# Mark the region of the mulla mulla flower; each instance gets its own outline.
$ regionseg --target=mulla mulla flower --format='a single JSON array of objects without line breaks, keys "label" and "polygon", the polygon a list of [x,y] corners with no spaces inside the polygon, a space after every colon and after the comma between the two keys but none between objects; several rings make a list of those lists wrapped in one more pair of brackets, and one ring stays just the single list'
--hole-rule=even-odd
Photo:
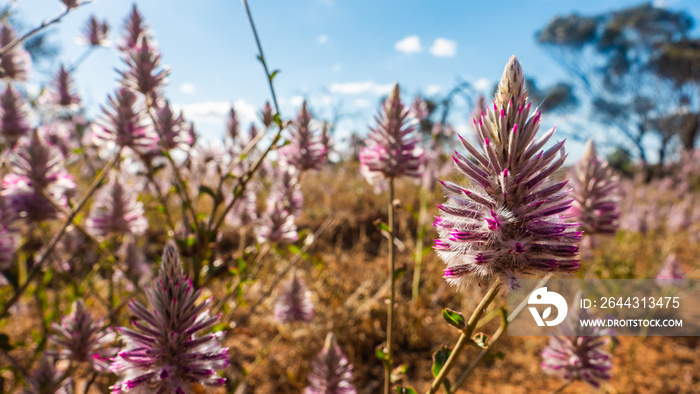
[{"label": "mulla mulla flower", "polygon": [[549,345],[543,349],[541,367],[546,373],[559,376],[569,382],[576,380],[581,380],[596,388],[600,387],[601,382],[610,380],[612,367],[612,357],[606,349],[611,341],[608,336],[612,334],[611,330],[594,327],[593,332],[583,336],[578,336],[578,324],[580,319],[591,319],[584,309],[580,311],[570,315],[561,327],[559,336],[550,337]]},{"label": "mulla mulla flower", "polygon": [[234,203],[230,210],[225,217],[226,223],[234,227],[243,227],[255,222],[257,219],[257,193],[254,186],[251,182]]},{"label": "mulla mulla flower", "polygon": [[571,170],[571,180],[573,203],[568,212],[572,219],[581,223],[581,229],[587,235],[600,234],[614,234],[619,226],[618,222],[620,215],[617,192],[618,180],[612,173],[612,169],[608,166],[607,162],[602,162],[597,155],[594,142],[591,138],[587,143],[583,157],[579,161]]},{"label": "mulla mulla flower", "polygon": [[[64,163],[64,157],[58,147],[47,142],[35,131],[31,138],[23,138],[11,152],[9,158],[11,171],[4,176],[2,194],[6,199],[7,208],[16,215],[17,219],[23,219],[29,222],[40,222],[46,220],[56,219],[61,213],[57,206],[67,209],[67,200],[73,192],[76,186],[72,176],[66,169]],[[54,201],[47,201],[47,196]]]},{"label": "mulla mulla flower", "polygon": [[303,209],[303,196],[299,182],[299,172],[293,167],[286,167],[278,167],[274,170],[272,175],[274,182],[271,188],[267,201],[267,206],[277,203],[281,203],[286,210],[292,215],[297,218],[301,216]]},{"label": "mulla mulla flower", "polygon": [[304,322],[312,322],[314,306],[310,298],[311,294],[303,280],[297,276],[296,271],[290,280],[283,284],[274,307],[274,315],[277,320],[282,323],[290,323],[299,321]]},{"label": "mulla mulla flower", "polygon": [[266,128],[269,128],[272,124],[274,120],[274,114],[271,106],[269,102],[270,101],[266,101],[264,106],[262,110],[261,111],[261,120],[263,124]]},{"label": "mulla mulla flower", "polygon": [[309,385],[304,390],[304,394],[354,394],[357,392],[351,383],[353,367],[341,350],[334,335],[330,332],[326,338],[324,346],[312,363],[312,370],[307,377]]},{"label": "mulla mulla flower", "polygon": [[61,65],[58,71],[55,75],[52,83],[48,91],[48,100],[51,104],[68,109],[75,109],[80,105],[81,101],[76,91],[73,79],[69,71],[65,67],[64,65]]},{"label": "mulla mulla flower", "polygon": [[[0,57],[0,78],[6,81],[17,81],[24,82],[28,80],[31,67],[31,59],[30,55],[21,44],[5,52]],[[7,46],[14,41],[17,37],[11,26],[4,22],[0,27],[0,48]]]},{"label": "mulla mulla flower", "polygon": [[135,4],[134,4],[131,12],[125,21],[123,29],[124,31],[123,36],[118,42],[117,47],[120,51],[127,52],[136,46],[139,42],[141,38],[149,34],[148,27]]},{"label": "mulla mulla flower", "polygon": [[656,281],[660,284],[682,284],[685,277],[685,275],[680,261],[675,253],[670,253],[663,262],[660,269],[655,277]]},{"label": "mulla mulla flower", "polygon": [[107,21],[100,22],[95,15],[92,15],[87,21],[81,35],[78,39],[79,43],[93,47],[101,46],[106,47],[110,45],[110,42],[108,37],[109,29],[109,25]]},{"label": "mulla mulla flower", "polygon": [[130,234],[139,235],[144,233],[148,227],[148,223],[144,215],[144,211],[143,204],[137,200],[137,194],[133,192],[129,186],[117,175],[112,175],[109,183],[102,188],[96,196],[87,220],[87,229],[93,234],[101,236],[106,236],[110,234]]},{"label": "mulla mulla flower", "polygon": [[306,102],[304,101],[296,119],[291,123],[292,134],[290,139],[291,143],[283,147],[279,150],[280,158],[283,165],[293,167],[302,172],[306,170],[318,170],[325,161],[326,155],[326,148],[323,143],[320,135],[314,135],[314,131],[312,125],[312,114],[308,111]]},{"label": "mulla mulla flower", "polygon": [[240,123],[238,117],[234,108],[232,107],[229,112],[226,124],[227,135],[231,138],[232,141],[237,141],[239,136],[239,131]]},{"label": "mulla mulla flower", "polygon": [[114,95],[109,97],[109,105],[102,108],[104,115],[101,119],[98,127],[93,128],[96,142],[112,142],[120,148],[130,148],[135,151],[144,154],[156,149],[158,142],[158,137],[145,113],[145,106],[133,91],[122,87]]},{"label": "mulla mulla flower", "polygon": [[369,131],[367,146],[361,150],[359,157],[365,173],[375,173],[380,174],[387,178],[396,178],[404,175],[418,177],[422,154],[416,149],[419,140],[415,132],[416,128],[415,120],[410,114],[411,110],[401,102],[399,86],[395,84],[390,95],[383,104],[380,113],[376,118],[377,126]]},{"label": "mulla mulla flower", "polygon": [[291,243],[297,241],[299,237],[294,215],[290,213],[282,201],[269,202],[256,227],[256,233],[258,242],[262,243],[266,242],[287,243]]},{"label": "mulla mulla flower", "polygon": [[192,137],[189,132],[190,125],[184,118],[182,112],[177,114],[172,110],[168,101],[166,101],[156,109],[156,118],[155,128],[159,135],[161,143],[161,147],[166,150],[176,149],[174,148],[189,149],[192,142]]},{"label": "mulla mulla flower", "polygon": [[99,372],[107,371],[109,367],[109,360],[116,352],[108,345],[115,340],[115,335],[110,328],[103,328],[103,319],[94,319],[87,309],[82,299],[78,299],[73,304],[71,313],[63,318],[60,325],[56,323],[52,323],[53,335],[49,336],[49,340],[60,347],[60,350],[47,352],[47,354],[53,356],[57,359],[67,359],[73,361],[90,363],[92,368]]},{"label": "mulla mulla flower", "polygon": [[469,278],[484,279],[495,276],[506,279],[513,287],[516,274],[533,274],[539,272],[574,272],[580,267],[576,258],[581,234],[576,223],[566,223],[563,214],[570,206],[572,201],[565,186],[567,182],[553,182],[549,177],[564,164],[566,156],[562,141],[545,151],[540,151],[554,133],[553,128],[536,141],[535,137],[542,117],[539,111],[529,117],[531,103],[528,103],[521,66],[513,55],[506,66],[495,96],[493,111],[489,108],[484,114],[474,121],[479,149],[461,137],[462,146],[473,156],[473,161],[456,151],[453,157],[457,170],[469,179],[470,185],[465,187],[449,182],[441,182],[449,194],[447,203],[439,206],[442,215],[435,220],[439,236],[435,241],[435,249],[447,265],[444,276],[452,285],[464,285]]},{"label": "mulla mulla flower", "polygon": [[122,76],[124,86],[139,92],[153,99],[157,97],[160,89],[167,81],[167,77],[170,72],[169,67],[161,67],[161,56],[153,38],[144,35],[127,53],[125,60],[128,70],[120,72]]},{"label": "mulla mulla flower", "polygon": [[3,143],[6,147],[13,147],[21,137],[28,135],[31,129],[28,120],[29,105],[20,93],[9,83],[0,95],[0,133]]},{"label": "mulla mulla flower", "polygon": [[162,265],[155,281],[146,291],[150,305],[149,309],[134,300],[128,306],[137,319],[133,321],[134,328],[117,328],[125,346],[112,361],[111,370],[120,378],[111,390],[116,393],[136,392],[164,394],[168,393],[185,394],[194,392],[193,386],[197,384],[208,386],[221,386],[226,381],[216,373],[228,366],[228,349],[221,346],[222,333],[200,334],[204,330],[210,329],[218,320],[220,316],[210,316],[208,308],[213,299],[208,299],[196,304],[202,290],[195,290],[191,281],[185,273],[177,250],[173,243],[167,243],[164,250]]},{"label": "mulla mulla flower", "polygon": [[69,9],[78,7],[81,3],[81,1],[79,0],[59,0]]},{"label": "mulla mulla flower", "polygon": [[29,385],[29,389],[24,391],[25,394],[73,394],[75,390],[73,382],[67,371],[60,371],[56,369],[54,359],[45,355],[40,359],[38,367],[26,378]]}]

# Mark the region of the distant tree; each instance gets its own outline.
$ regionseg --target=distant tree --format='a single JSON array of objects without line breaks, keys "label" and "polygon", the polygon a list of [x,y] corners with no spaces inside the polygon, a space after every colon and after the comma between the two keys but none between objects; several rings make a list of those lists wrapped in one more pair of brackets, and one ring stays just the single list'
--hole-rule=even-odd
[{"label": "distant tree", "polygon": [[661,164],[665,160],[674,137],[678,137],[686,149],[693,148],[697,133],[697,119],[700,109],[698,62],[700,58],[697,41],[688,37],[695,21],[689,14],[656,7],[649,3],[613,12],[591,16],[572,15],[556,17],[536,35],[538,42],[550,50],[554,59],[577,81],[592,103],[591,119],[618,131],[623,138],[617,142],[619,146],[633,151],[646,167],[649,156],[644,143],[648,136],[655,138],[659,144],[659,156]]}]

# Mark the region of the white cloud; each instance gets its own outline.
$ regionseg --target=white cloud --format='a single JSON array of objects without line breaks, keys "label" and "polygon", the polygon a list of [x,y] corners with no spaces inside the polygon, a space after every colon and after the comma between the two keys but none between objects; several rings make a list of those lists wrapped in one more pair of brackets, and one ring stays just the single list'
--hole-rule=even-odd
[{"label": "white cloud", "polygon": [[335,63],[334,65],[333,63],[332,70],[334,72],[340,72],[342,69],[342,64],[340,63]]},{"label": "white cloud", "polygon": [[317,41],[320,44],[324,44],[328,42],[328,37],[326,34],[322,34],[318,36]]},{"label": "white cloud", "polygon": [[290,98],[289,103],[293,106],[298,107],[296,106],[301,106],[304,101],[304,97],[298,95]]},{"label": "white cloud", "polygon": [[477,90],[482,92],[488,90],[491,84],[489,80],[485,78],[481,78],[474,82],[474,86]]},{"label": "white cloud", "polygon": [[359,108],[366,108],[370,106],[370,102],[368,100],[364,99],[357,99],[354,101],[354,105]]},{"label": "white cloud", "polygon": [[[217,102],[211,101],[201,102],[185,104],[175,104],[173,105],[176,110],[182,110],[187,119],[196,123],[196,124],[205,123],[209,124],[216,123],[224,125],[227,117],[232,105],[227,101],[221,101]],[[232,104],[241,123],[247,123],[255,121],[257,117],[257,108],[241,98]]]},{"label": "white cloud", "polygon": [[445,38],[437,38],[434,42],[430,49],[431,54],[437,57],[453,57],[456,55],[457,47],[457,41],[449,40]]},{"label": "white cloud", "polygon": [[442,87],[439,85],[435,84],[431,84],[426,87],[426,94],[431,96],[439,93],[442,91]]},{"label": "white cloud", "polygon": [[422,49],[419,36],[413,35],[412,36],[408,36],[396,42],[394,46],[394,49],[400,52],[405,53],[418,53],[422,51]]},{"label": "white cloud", "polygon": [[363,82],[332,83],[329,88],[331,92],[345,94],[351,94],[372,93],[378,95],[389,94],[394,84],[378,84],[372,81],[365,81]]},{"label": "white cloud", "polygon": [[189,82],[182,83],[179,87],[180,92],[184,94],[190,94],[194,93],[196,89],[194,85],[195,84],[193,84]]}]

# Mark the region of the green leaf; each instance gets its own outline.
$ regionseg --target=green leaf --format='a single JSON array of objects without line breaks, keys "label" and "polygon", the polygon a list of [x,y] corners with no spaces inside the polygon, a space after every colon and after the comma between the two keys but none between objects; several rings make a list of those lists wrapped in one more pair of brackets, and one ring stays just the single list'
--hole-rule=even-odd
[{"label": "green leaf", "polygon": [[167,213],[166,212],[165,206],[161,204],[159,204],[156,208],[158,212],[159,212],[163,214]]},{"label": "green leaf", "polygon": [[375,355],[378,359],[384,363],[388,363],[389,359],[388,357],[387,350],[384,344],[380,344],[382,345],[377,346],[375,350]]},{"label": "green leaf", "polygon": [[451,351],[447,349],[445,345],[442,345],[438,351],[433,354],[433,360],[432,373],[434,377],[437,377],[450,355]]},{"label": "green leaf", "polygon": [[474,346],[480,349],[487,349],[488,347],[488,342],[489,336],[481,332],[480,332],[478,333],[477,333],[472,337],[471,342]]},{"label": "green leaf", "polygon": [[407,269],[405,265],[394,270],[393,275],[393,280],[395,281],[397,280],[405,274]]},{"label": "green leaf", "polygon": [[281,128],[282,126],[282,122],[279,113],[275,113],[273,118],[275,123]]},{"label": "green leaf", "polygon": [[301,253],[301,249],[296,245],[291,244],[291,245],[288,246],[288,251],[293,254],[297,254]]},{"label": "green leaf", "polygon": [[209,187],[205,185],[201,185],[199,188],[199,193],[200,195],[205,194],[207,194],[210,195],[216,202],[217,198],[216,193]]},{"label": "green leaf", "polygon": [[13,346],[11,345],[9,336],[3,333],[0,333],[0,349],[1,349],[5,351],[9,351],[13,349]]},{"label": "green leaf", "polygon": [[500,352],[492,352],[488,353],[485,357],[502,360],[505,358],[505,354],[504,353],[499,351]]},{"label": "green leaf", "polygon": [[395,392],[397,393],[406,394],[418,394],[417,391],[410,387],[399,386],[395,388]]},{"label": "green leaf", "polygon": [[276,75],[280,73],[280,70],[274,70],[271,74],[269,78],[270,80],[270,82],[272,82],[276,76]]},{"label": "green leaf", "polygon": [[459,329],[465,329],[465,321],[464,316],[460,313],[455,311],[448,308],[444,308],[442,312],[444,319],[450,324],[455,327]]},{"label": "green leaf", "polygon": [[390,376],[391,378],[391,382],[394,383],[398,382],[401,379],[405,376],[408,370],[408,364],[401,364],[393,369]]}]

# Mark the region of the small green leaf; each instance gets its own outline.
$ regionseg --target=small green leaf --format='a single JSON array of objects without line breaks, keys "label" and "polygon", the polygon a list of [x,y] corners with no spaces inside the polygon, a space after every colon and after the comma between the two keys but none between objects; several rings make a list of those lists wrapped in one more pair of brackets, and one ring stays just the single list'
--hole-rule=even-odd
[{"label": "small green leaf", "polygon": [[502,360],[505,358],[505,354],[502,352],[490,352],[492,353],[488,353],[485,357]]},{"label": "small green leaf", "polygon": [[165,206],[161,204],[159,204],[156,208],[158,212],[159,212],[163,214],[167,213],[166,212]]},{"label": "small green leaf", "polygon": [[301,249],[296,245],[294,245],[292,244],[288,246],[288,250],[290,253],[297,254],[301,253]]},{"label": "small green leaf", "polygon": [[473,345],[478,348],[481,349],[487,349],[488,347],[488,342],[489,336],[481,332],[479,332],[474,335],[471,340]]},{"label": "small green leaf", "polygon": [[407,394],[418,394],[417,391],[410,387],[397,386],[395,390],[396,393]]},{"label": "small green leaf", "polygon": [[396,281],[397,280],[405,274],[407,269],[405,265],[394,270],[393,276],[393,280]]},{"label": "small green leaf", "polygon": [[269,78],[270,80],[270,82],[272,82],[276,76],[276,75],[280,73],[280,70],[274,70],[271,74]]},{"label": "small green leaf", "polygon": [[5,351],[9,351],[13,349],[13,346],[11,345],[9,336],[3,333],[0,333],[0,349],[1,349]]},{"label": "small green leaf", "polygon": [[205,185],[201,185],[199,188],[199,193],[200,195],[204,194],[208,194],[209,195],[215,200],[217,200],[217,197],[215,192],[209,187]]},{"label": "small green leaf", "polygon": [[448,308],[444,308],[442,312],[444,319],[450,324],[455,327],[459,329],[465,329],[465,321],[464,316],[460,313],[455,311]]},{"label": "small green leaf", "polygon": [[394,383],[398,382],[401,379],[405,376],[408,370],[408,364],[401,364],[393,369],[390,376],[391,378],[391,382]]},{"label": "small green leaf", "polygon": [[387,350],[384,344],[380,344],[382,345],[377,346],[375,350],[375,355],[378,359],[384,363],[388,363],[389,359],[388,358]]},{"label": "small green leaf", "polygon": [[279,113],[275,113],[273,118],[275,122],[281,129],[282,126],[282,122]]},{"label": "small green leaf", "polygon": [[438,351],[433,354],[433,360],[432,373],[434,377],[437,377],[450,355],[451,351],[447,349],[445,345],[442,345]]}]

